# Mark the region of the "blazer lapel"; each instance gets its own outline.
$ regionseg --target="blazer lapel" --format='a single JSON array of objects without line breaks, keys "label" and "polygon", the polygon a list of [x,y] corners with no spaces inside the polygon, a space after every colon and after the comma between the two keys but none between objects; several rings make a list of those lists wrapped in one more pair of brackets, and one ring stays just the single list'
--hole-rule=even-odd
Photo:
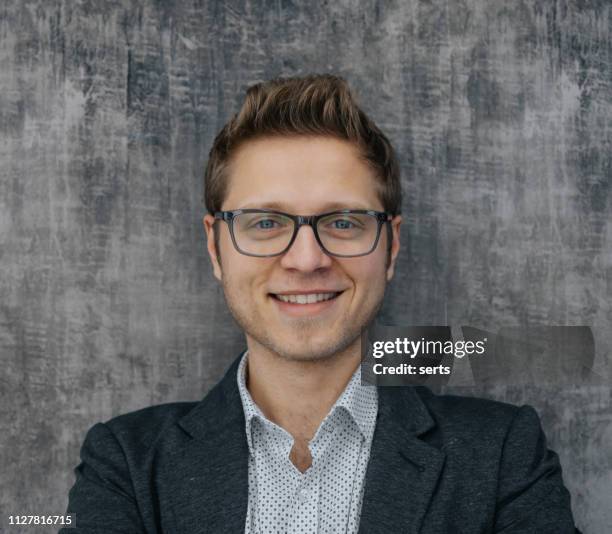
[{"label": "blazer lapel", "polygon": [[413,387],[379,387],[379,412],[366,477],[359,532],[365,534],[380,532],[407,533],[418,533],[444,463],[445,453],[417,438],[436,425]]},{"label": "blazer lapel", "polygon": [[248,502],[248,447],[245,434],[245,421],[237,384],[236,374],[241,355],[233,363],[224,377],[196,407],[180,420],[179,424],[189,435],[186,442],[174,456],[167,476],[170,478],[169,487],[173,488],[173,510],[178,532],[204,533],[209,532],[244,533]]}]

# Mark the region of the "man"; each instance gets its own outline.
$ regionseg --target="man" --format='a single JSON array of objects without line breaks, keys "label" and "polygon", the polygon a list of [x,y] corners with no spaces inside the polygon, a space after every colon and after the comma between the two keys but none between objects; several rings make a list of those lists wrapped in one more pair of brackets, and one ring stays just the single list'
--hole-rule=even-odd
[{"label": "man", "polygon": [[234,361],[224,378],[200,403],[177,403],[149,408],[92,427],[85,440],[68,510],[76,514],[77,532],[202,533],[206,532],[455,533],[574,533],[569,494],[564,487],[557,455],[548,450],[535,410],[486,400],[435,395],[425,387],[378,388],[360,384],[360,334],[379,311],[387,282],[392,278],[400,245],[401,197],[398,164],[389,140],[357,106],[344,80],[330,75],[269,81],[249,88],[242,108],[215,139],[205,176],[207,214],[203,221],[215,277],[221,282],[229,309],[245,333],[247,350]]}]

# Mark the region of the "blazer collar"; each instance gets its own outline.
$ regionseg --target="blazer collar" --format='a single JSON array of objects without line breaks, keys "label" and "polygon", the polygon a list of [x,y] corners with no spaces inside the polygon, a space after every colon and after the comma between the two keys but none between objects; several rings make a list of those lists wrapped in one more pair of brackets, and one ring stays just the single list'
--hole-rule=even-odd
[{"label": "blazer collar", "polygon": [[237,383],[237,371],[243,352],[232,363],[221,380],[211,390],[189,413],[179,420],[178,424],[190,435],[196,439],[216,439],[221,431],[235,431],[237,425],[244,432],[244,416]]},{"label": "blazer collar", "polygon": [[[197,532],[244,532],[248,502],[248,448],[245,432],[245,420],[237,384],[237,371],[242,353],[231,365],[222,380],[178,424],[193,438],[175,455],[171,476],[177,489],[174,494],[174,511],[180,531],[193,530],[193,525],[204,525]],[[441,450],[418,438],[435,427],[435,423],[414,387],[379,387],[379,409],[366,476],[359,532],[418,532],[442,469],[445,456]]]}]

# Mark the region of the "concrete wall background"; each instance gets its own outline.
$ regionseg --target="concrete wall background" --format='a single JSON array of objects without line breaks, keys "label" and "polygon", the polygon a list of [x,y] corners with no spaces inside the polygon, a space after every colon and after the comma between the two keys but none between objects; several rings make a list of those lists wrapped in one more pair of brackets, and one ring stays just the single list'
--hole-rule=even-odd
[{"label": "concrete wall background", "polygon": [[541,414],[551,447],[559,452],[578,525],[586,533],[612,532],[612,374],[607,358],[612,349],[612,7],[608,1],[409,0],[400,2],[304,2],[255,0],[204,2],[90,0],[60,1],[3,0],[0,7],[0,511],[4,528],[9,514],[62,514],[85,431],[94,423],[156,402],[200,399],[243,345],[209,269],[203,241],[201,173],[214,135],[239,105],[246,86],[274,76],[330,71],[346,76],[365,108],[391,137],[401,157],[405,190],[403,248],[397,273],[381,317],[397,324],[467,324],[482,328],[531,324],[590,325],[596,340],[595,369],[609,386],[491,388],[473,393],[512,402],[532,404]]}]

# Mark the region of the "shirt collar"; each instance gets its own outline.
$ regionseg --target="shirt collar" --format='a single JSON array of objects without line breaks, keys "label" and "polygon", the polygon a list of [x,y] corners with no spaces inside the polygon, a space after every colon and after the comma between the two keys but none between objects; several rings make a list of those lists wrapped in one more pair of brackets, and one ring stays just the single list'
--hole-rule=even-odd
[{"label": "shirt collar", "polygon": [[361,378],[361,365],[359,365],[355,371],[345,389],[336,402],[330,411],[330,415],[342,407],[351,417],[356,424],[362,436],[370,441],[374,432],[376,416],[378,405],[378,398],[376,386],[362,385]]},{"label": "shirt collar", "polygon": [[237,373],[238,386],[241,400],[242,402],[246,425],[246,429],[247,441],[250,453],[253,454],[252,435],[251,429],[252,427],[252,421],[255,416],[265,419],[265,417],[253,400],[246,386],[246,373],[247,355],[248,351],[245,351],[240,361]]},{"label": "shirt collar", "polygon": [[[357,367],[346,387],[322,423],[322,425],[339,411],[345,411],[354,421],[363,437],[368,441],[372,439],[375,427],[378,404],[378,394],[376,386],[362,385],[361,380],[361,366]],[[262,421],[268,421],[264,414],[253,400],[246,386],[246,376],[248,351],[245,351],[240,361],[237,373],[238,387],[245,417],[247,441],[251,454],[253,454],[252,433],[252,422],[254,417],[258,417]]]}]

